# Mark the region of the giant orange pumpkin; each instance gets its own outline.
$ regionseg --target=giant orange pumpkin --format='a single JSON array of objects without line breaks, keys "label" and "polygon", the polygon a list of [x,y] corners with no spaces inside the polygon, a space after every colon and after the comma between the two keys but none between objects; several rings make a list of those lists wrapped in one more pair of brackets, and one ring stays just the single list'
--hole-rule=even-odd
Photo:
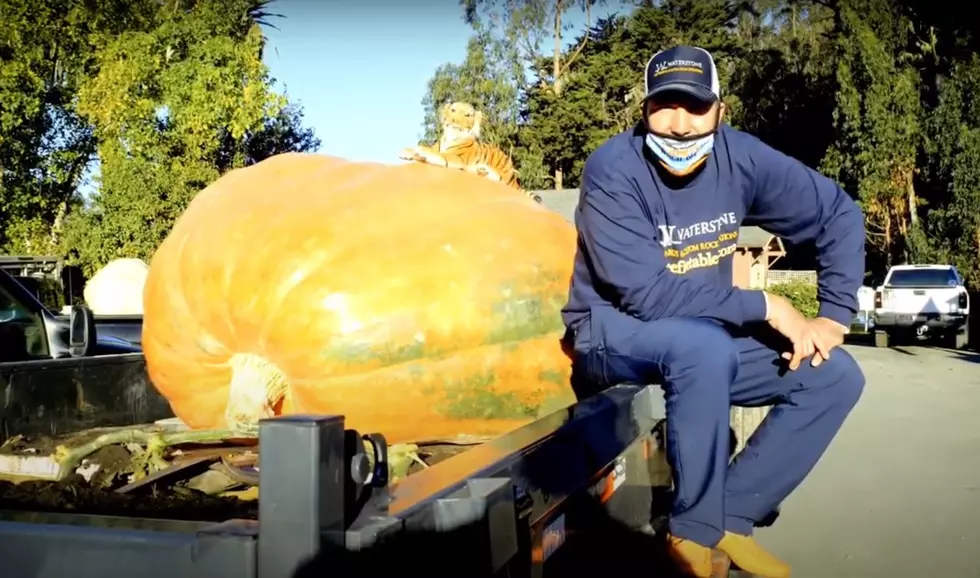
[{"label": "giant orange pumpkin", "polygon": [[561,217],[504,185],[464,172],[418,164],[392,166],[354,162],[313,154],[285,154],[225,175],[201,192],[191,203],[153,257],[144,292],[143,346],[150,378],[178,416],[192,428],[226,428],[253,432],[259,418],[282,413],[344,414],[349,428],[383,432],[393,442],[461,434],[496,435],[574,400],[568,383],[569,361],[560,348],[560,308],[565,301],[575,247],[575,230]]}]

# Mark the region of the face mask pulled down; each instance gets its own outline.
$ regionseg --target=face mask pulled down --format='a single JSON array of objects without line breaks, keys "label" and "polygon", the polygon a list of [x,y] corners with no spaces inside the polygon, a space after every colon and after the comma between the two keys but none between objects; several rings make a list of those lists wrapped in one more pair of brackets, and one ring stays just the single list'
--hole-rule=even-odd
[{"label": "face mask pulled down", "polygon": [[711,133],[683,139],[672,138],[648,132],[645,139],[645,144],[658,158],[667,170],[677,176],[684,176],[690,173],[701,164],[713,148],[715,134],[713,130]]}]

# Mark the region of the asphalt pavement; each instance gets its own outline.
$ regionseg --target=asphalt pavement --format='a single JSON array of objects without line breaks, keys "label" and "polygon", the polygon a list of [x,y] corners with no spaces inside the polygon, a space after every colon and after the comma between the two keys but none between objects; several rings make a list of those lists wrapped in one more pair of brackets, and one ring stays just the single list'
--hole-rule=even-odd
[{"label": "asphalt pavement", "polygon": [[833,444],[806,481],[783,505],[782,515],[773,527],[757,530],[759,541],[793,565],[793,578],[957,578],[980,577],[980,354],[916,346],[881,349],[865,346],[846,346],[864,370],[868,382],[863,396]]}]

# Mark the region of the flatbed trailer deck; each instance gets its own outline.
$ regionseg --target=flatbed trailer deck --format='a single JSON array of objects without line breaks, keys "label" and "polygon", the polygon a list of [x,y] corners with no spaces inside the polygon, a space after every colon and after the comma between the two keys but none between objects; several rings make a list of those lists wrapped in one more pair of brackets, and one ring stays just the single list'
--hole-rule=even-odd
[{"label": "flatbed trailer deck", "polygon": [[[416,571],[432,576],[556,576],[589,568],[657,567],[651,520],[666,509],[671,475],[662,451],[663,400],[659,388],[619,386],[389,484],[379,462],[373,472],[366,472],[360,434],[344,428],[343,416],[291,416],[265,420],[260,427],[261,465],[259,472],[258,521],[240,518],[206,522],[20,510],[0,510],[0,550],[6,573],[19,578],[55,578],[85,576],[175,576],[280,578],[323,574],[367,576]],[[379,444],[383,456],[383,438],[372,436]]]},{"label": "flatbed trailer deck", "polygon": [[[451,525],[451,511],[478,507],[510,486],[512,497],[494,512],[513,509],[514,526],[505,522],[502,536],[513,534],[520,538],[503,575],[564,575],[567,567],[579,575],[581,570],[648,567],[652,576],[669,576],[658,552],[660,541],[650,535],[668,510],[671,479],[662,447],[663,397],[659,387],[619,386],[491,441],[477,445],[423,447],[425,461],[432,465],[393,484],[366,488],[353,479],[364,474],[363,460],[353,464],[351,432],[344,430],[342,418],[283,418],[266,421],[259,440],[266,467],[258,476],[264,500],[201,496],[187,501],[153,485],[125,495],[80,485],[35,481],[13,485],[0,479],[0,552],[12,577],[127,576],[138,571],[155,577],[178,572],[192,576],[272,576],[257,561],[270,552],[259,545],[277,542],[276,516],[288,518],[280,523],[299,535],[318,524],[330,529],[311,538],[285,540],[293,544],[321,540],[318,561],[340,560],[360,577],[380,563],[396,563],[389,551],[403,549],[407,569],[422,565],[430,576],[442,560],[465,546],[445,546],[452,533],[432,533],[432,528]],[[149,383],[141,353],[77,359],[66,365],[59,360],[4,364],[0,376],[6,385],[6,405],[0,409],[0,442],[16,446],[16,436],[57,438],[95,429],[172,419],[170,408]],[[738,447],[760,421],[766,409],[732,410]],[[499,543],[497,525],[466,538],[464,558],[476,560],[470,549]],[[379,547],[370,536],[379,524],[399,538]],[[289,430],[294,437],[315,430],[320,441],[284,441]],[[339,434],[348,439],[342,458],[332,441]],[[325,478],[341,494],[317,491]],[[352,550],[339,549],[338,531]],[[290,507],[306,513],[298,518],[285,513]]]}]

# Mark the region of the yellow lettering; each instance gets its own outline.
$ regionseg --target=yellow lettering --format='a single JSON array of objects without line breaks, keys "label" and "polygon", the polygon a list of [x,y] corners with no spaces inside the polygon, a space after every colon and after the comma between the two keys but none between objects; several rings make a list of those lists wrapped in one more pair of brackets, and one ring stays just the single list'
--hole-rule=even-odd
[{"label": "yellow lettering", "polygon": [[708,241],[700,243],[702,250],[710,250],[717,249],[720,243],[716,240],[717,241]]},{"label": "yellow lettering", "polygon": [[[708,241],[699,243],[686,247],[680,251],[681,259],[668,264],[668,270],[677,275],[682,275],[692,270],[701,268],[718,266],[723,259],[736,251],[738,245],[732,244],[718,248],[720,241]],[[683,258],[698,250],[699,252],[687,259]],[[677,250],[669,250],[676,254]]]}]

